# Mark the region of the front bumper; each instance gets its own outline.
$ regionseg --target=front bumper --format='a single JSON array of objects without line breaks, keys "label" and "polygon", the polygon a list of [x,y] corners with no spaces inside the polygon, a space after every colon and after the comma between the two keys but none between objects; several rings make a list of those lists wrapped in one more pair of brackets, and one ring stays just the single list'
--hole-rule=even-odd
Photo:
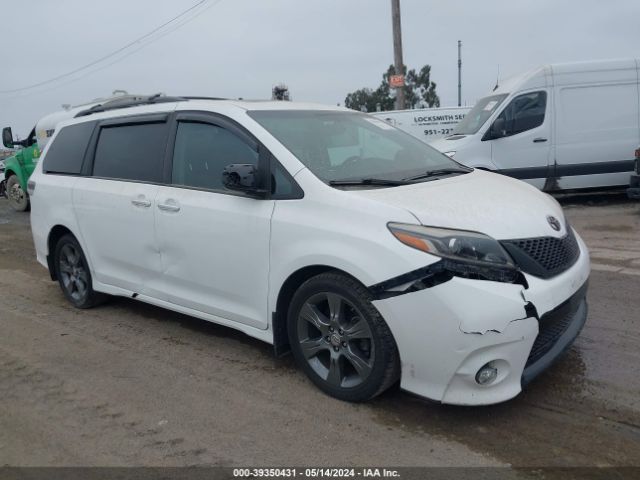
[{"label": "front bumper", "polygon": [[636,175],[632,175],[630,179],[630,186],[627,190],[627,194],[629,198],[634,199],[640,199],[640,174]]},{"label": "front bumper", "polygon": [[522,376],[522,386],[526,385],[555,362],[573,343],[582,329],[586,321],[588,309],[586,300],[587,282],[577,292],[555,309],[542,316],[539,320],[539,332],[527,360]]},{"label": "front bumper", "polygon": [[[523,386],[551,364],[564,351],[571,345],[585,323],[587,311],[585,297],[590,268],[588,252],[579,236],[580,256],[573,266],[561,274],[546,280],[525,275],[529,286],[465,279],[456,277],[434,287],[373,302],[389,325],[398,346],[402,365],[401,388],[421,396],[449,404],[476,405],[498,403],[514,397],[521,391]],[[479,385],[474,378],[480,368],[490,362],[499,371],[495,381],[488,385]],[[532,359],[534,343],[539,343],[543,333],[553,339]],[[561,318],[562,325],[556,324]]]}]

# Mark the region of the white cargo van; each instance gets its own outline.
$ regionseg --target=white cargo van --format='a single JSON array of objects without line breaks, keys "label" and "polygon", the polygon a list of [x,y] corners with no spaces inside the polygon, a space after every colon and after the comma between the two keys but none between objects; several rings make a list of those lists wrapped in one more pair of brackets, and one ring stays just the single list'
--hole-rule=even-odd
[{"label": "white cargo van", "polygon": [[466,165],[499,172],[528,182],[545,191],[617,186],[627,186],[634,166],[633,152],[640,141],[638,75],[639,60],[629,59],[546,65],[505,81],[487,97],[481,99],[457,126],[453,135],[432,143],[434,147]]},{"label": "white cargo van", "polygon": [[386,121],[396,127],[427,143],[453,134],[458,123],[463,120],[465,116],[471,109],[471,107],[447,107],[443,108],[436,108],[374,112],[371,114]]}]

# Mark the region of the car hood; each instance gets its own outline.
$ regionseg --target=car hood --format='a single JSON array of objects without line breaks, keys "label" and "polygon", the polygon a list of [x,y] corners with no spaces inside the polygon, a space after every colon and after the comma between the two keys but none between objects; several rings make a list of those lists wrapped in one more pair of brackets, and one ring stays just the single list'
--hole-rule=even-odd
[{"label": "car hood", "polygon": [[[361,190],[352,189],[348,192],[371,200],[402,208],[413,214],[420,223],[424,225],[481,232],[500,240],[549,236],[562,238],[566,233],[566,225],[562,208],[552,197],[521,181],[497,174],[479,170],[470,173],[398,187]],[[561,227],[559,231],[554,231],[548,219],[551,215],[560,221]],[[390,222],[395,220],[389,217]]]}]

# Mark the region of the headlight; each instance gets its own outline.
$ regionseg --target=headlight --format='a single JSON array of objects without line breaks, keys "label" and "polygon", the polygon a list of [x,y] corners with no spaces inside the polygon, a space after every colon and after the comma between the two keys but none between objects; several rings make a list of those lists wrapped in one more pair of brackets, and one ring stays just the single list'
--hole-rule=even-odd
[{"label": "headlight", "polygon": [[455,158],[454,157],[456,153],[456,151],[446,151],[448,152],[445,152],[443,153],[451,158]]},{"label": "headlight", "polygon": [[391,233],[401,242],[408,246],[442,258],[440,269],[452,275],[471,278],[511,283],[519,281],[520,275],[513,261],[497,240],[483,234],[475,232],[396,223],[389,223],[388,227]]},{"label": "headlight", "polygon": [[483,234],[474,232],[394,223],[390,223],[388,227],[393,235],[400,241],[409,246],[440,257],[489,264],[493,266],[506,266],[515,267],[508,254],[496,240]]}]

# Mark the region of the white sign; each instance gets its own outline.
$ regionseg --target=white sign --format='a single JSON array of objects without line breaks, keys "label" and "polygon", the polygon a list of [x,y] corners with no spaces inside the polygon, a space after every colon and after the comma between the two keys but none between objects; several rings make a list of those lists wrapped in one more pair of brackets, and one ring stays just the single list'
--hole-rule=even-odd
[{"label": "white sign", "polygon": [[389,124],[401,129],[427,143],[437,139],[452,135],[454,133],[455,127],[465,116],[471,109],[471,107],[451,107],[449,108],[438,108],[394,111],[378,112],[372,112],[371,114],[385,121]]}]

